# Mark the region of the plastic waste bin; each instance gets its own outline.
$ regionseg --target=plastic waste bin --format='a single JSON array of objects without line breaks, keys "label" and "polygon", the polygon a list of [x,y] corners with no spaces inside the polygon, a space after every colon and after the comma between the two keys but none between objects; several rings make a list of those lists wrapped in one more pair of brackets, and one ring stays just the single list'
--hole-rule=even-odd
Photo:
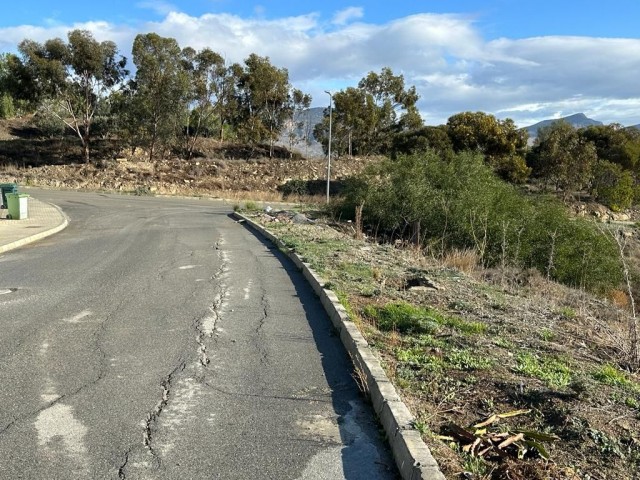
[{"label": "plastic waste bin", "polygon": [[7,195],[8,209],[8,213],[11,219],[16,220],[22,220],[28,218],[28,200],[29,196],[28,194],[8,193]]},{"label": "plastic waste bin", "polygon": [[18,193],[18,187],[16,183],[2,183],[4,184],[0,184],[0,188],[2,199],[2,205],[6,208],[8,207],[6,194],[11,193]]}]

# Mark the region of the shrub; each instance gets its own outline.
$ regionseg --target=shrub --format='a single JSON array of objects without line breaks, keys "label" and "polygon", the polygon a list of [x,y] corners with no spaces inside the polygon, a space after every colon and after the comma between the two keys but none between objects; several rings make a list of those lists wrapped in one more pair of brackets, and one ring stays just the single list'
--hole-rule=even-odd
[{"label": "shrub", "polygon": [[550,278],[572,286],[582,287],[595,291],[606,291],[619,285],[622,275],[615,242],[588,220],[571,218],[565,207],[553,198],[542,197],[534,199],[521,193],[512,185],[500,180],[484,162],[483,157],[466,152],[457,154],[449,159],[442,159],[433,150],[421,154],[401,157],[372,165],[360,176],[345,183],[346,191],[340,206],[342,216],[352,216],[356,206],[364,203],[363,220],[373,229],[392,238],[419,240],[423,246],[444,254],[452,249],[475,251],[483,265],[508,265],[526,268],[533,267]]},{"label": "shrub", "polygon": [[599,161],[595,169],[595,173],[592,188],[592,192],[598,201],[612,210],[617,212],[628,208],[632,205],[634,198],[634,181],[630,172],[623,169],[620,165],[605,161]]},{"label": "shrub", "polygon": [[16,113],[14,104],[13,99],[9,94],[5,93],[0,96],[0,118],[9,118],[14,117]]}]

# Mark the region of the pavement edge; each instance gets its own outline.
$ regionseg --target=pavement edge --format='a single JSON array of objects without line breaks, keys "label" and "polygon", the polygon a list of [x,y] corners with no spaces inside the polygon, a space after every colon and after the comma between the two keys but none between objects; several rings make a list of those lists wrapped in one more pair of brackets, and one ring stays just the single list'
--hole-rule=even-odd
[{"label": "pavement edge", "polygon": [[0,254],[26,245],[40,240],[64,230],[68,226],[69,222],[68,218],[60,208],[56,205],[49,203],[49,205],[57,210],[61,214],[62,221],[59,225],[55,227],[7,244],[0,246]]},{"label": "pavement edge", "polygon": [[294,252],[285,246],[283,242],[268,230],[235,211],[234,216],[238,222],[246,225],[276,245],[292,260],[316,293],[338,333],[343,344],[351,358],[357,373],[368,392],[371,402],[388,439],[394,459],[403,480],[441,480],[445,479],[430,451],[415,426],[413,416],[398,394],[394,386],[387,376],[368,343],[349,316],[333,291],[325,287],[326,282],[306,263]]}]

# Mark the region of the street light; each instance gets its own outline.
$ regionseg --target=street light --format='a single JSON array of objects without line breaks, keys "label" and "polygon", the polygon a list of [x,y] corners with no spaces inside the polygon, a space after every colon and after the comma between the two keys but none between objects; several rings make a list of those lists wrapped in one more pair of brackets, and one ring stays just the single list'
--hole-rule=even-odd
[{"label": "street light", "polygon": [[331,161],[331,156],[332,134],[332,93],[329,91],[325,91],[329,96],[330,100],[329,111],[329,127],[328,150],[328,158],[327,173],[326,196],[326,202],[329,203],[330,199],[330,183]]}]

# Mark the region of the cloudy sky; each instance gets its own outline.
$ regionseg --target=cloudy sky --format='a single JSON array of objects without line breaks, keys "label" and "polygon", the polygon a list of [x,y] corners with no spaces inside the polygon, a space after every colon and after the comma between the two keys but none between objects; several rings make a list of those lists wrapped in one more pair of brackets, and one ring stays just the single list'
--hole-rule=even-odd
[{"label": "cloudy sky", "polygon": [[328,96],[324,91],[354,86],[366,73],[387,66],[404,75],[407,85],[415,85],[421,98],[418,106],[427,124],[441,124],[455,112],[481,110],[526,126],[546,118],[556,118],[580,112],[606,123],[617,122],[626,125],[640,124],[640,0],[527,0],[402,0],[390,1],[370,0],[347,2],[327,0],[321,2],[208,0],[170,1],[109,0],[104,2],[21,0],[4,9],[0,18],[0,51],[15,51],[17,43],[26,38],[42,41],[56,36],[64,38],[70,28],[90,29],[99,40],[114,40],[128,58],[135,34],[152,32],[176,38],[182,47],[209,47],[225,56],[229,63],[240,62],[251,53],[269,57],[274,65],[288,68],[292,85],[314,95],[314,106],[328,106]]}]

